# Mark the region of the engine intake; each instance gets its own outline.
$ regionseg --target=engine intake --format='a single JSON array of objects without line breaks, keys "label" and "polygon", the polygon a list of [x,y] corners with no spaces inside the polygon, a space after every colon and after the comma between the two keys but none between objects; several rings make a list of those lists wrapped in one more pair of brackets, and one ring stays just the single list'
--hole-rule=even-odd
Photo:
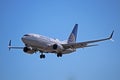
[{"label": "engine intake", "polygon": [[31,54],[32,54],[36,51],[34,50],[32,50],[32,49],[28,47],[24,47],[23,51],[26,53]]},{"label": "engine intake", "polygon": [[53,51],[58,52],[58,53],[62,52],[64,48],[63,47],[62,45],[58,43],[59,44],[53,44],[52,47]]},{"label": "engine intake", "polygon": [[55,43],[53,46],[53,50],[54,48],[56,50],[58,47],[57,43],[56,45]]}]

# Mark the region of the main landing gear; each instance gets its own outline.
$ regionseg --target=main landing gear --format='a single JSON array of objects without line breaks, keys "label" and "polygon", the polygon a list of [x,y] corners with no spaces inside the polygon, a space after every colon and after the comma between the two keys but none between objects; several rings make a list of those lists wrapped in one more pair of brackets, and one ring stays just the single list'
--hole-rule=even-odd
[{"label": "main landing gear", "polygon": [[[46,56],[42,53],[44,52],[41,52],[40,59],[44,59],[45,57]],[[62,57],[62,55],[63,54],[59,53],[58,52],[57,57]]]},{"label": "main landing gear", "polygon": [[42,54],[40,56],[41,60],[43,58],[45,58],[45,56],[46,55]]},{"label": "main landing gear", "polygon": [[42,51],[40,51],[41,55],[40,54],[40,59],[44,58],[43,59],[46,57],[45,56]]},{"label": "main landing gear", "polygon": [[62,54],[58,53],[57,56],[58,57],[62,57]]}]

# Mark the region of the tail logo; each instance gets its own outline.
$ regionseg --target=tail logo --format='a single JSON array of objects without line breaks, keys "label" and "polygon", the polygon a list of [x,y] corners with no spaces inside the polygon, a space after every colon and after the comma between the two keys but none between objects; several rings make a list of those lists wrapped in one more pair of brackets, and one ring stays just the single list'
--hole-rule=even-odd
[{"label": "tail logo", "polygon": [[68,43],[75,43],[76,41],[77,34],[78,24],[75,24],[75,25],[68,39]]},{"label": "tail logo", "polygon": [[68,41],[69,43],[77,41],[75,39],[75,37],[73,33],[72,33],[70,36]]}]

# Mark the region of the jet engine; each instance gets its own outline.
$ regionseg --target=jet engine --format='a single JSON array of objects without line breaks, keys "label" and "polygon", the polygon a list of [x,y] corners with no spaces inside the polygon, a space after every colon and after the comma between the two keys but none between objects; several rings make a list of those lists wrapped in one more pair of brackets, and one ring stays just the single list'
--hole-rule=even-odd
[{"label": "jet engine", "polygon": [[55,51],[58,47],[58,45],[56,44],[55,45],[54,43],[53,48]]},{"label": "jet engine", "polygon": [[24,47],[23,50],[25,53],[32,54],[36,51],[29,47]]},{"label": "jet engine", "polygon": [[52,50],[61,51],[63,50],[63,46],[60,44],[53,44],[52,48],[54,49]]}]

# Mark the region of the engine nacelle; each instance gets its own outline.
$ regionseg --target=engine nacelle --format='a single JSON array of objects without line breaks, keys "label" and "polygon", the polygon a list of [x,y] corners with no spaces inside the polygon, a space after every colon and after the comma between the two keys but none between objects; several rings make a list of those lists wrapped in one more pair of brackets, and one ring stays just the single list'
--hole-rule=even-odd
[{"label": "engine nacelle", "polygon": [[58,45],[56,44],[55,45],[54,43],[53,48],[55,51],[58,47]]},{"label": "engine nacelle", "polygon": [[26,53],[31,54],[32,54],[36,51],[34,50],[32,50],[32,49],[28,47],[24,47],[23,51]]},{"label": "engine nacelle", "polygon": [[52,50],[61,51],[64,49],[62,45],[60,44],[54,44],[52,48],[54,49]]}]

